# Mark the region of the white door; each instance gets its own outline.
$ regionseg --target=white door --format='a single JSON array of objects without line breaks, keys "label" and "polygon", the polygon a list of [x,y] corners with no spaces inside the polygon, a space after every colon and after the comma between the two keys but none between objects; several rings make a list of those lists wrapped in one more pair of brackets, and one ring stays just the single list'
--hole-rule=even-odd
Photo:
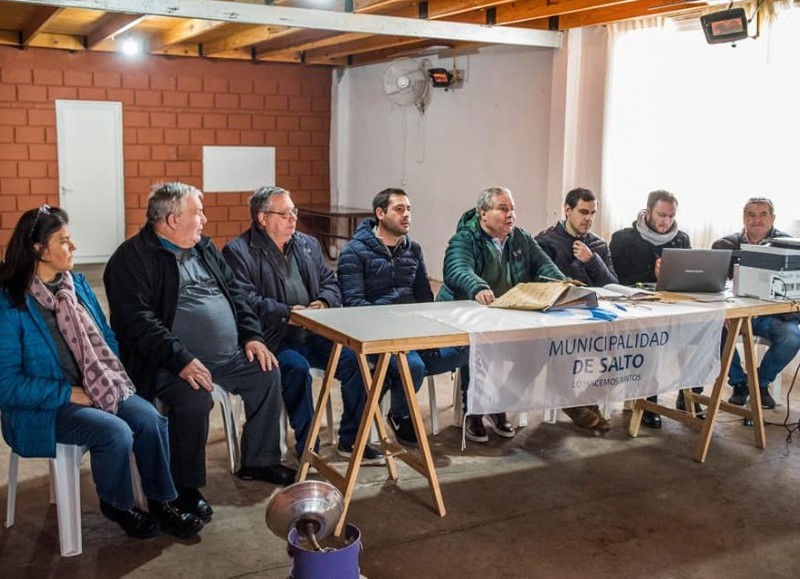
[{"label": "white door", "polygon": [[56,104],[60,205],[69,212],[71,234],[77,247],[75,258],[75,263],[101,263],[107,261],[117,247],[124,239],[124,189],[122,119],[122,107],[120,102],[105,102],[57,100]]}]

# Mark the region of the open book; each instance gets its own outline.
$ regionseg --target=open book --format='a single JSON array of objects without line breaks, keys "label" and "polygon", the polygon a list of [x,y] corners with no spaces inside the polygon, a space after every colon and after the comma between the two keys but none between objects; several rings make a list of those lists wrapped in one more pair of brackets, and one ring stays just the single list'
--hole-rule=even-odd
[{"label": "open book", "polygon": [[618,299],[641,300],[658,300],[659,296],[653,291],[641,288],[631,287],[613,283],[606,285],[601,288],[591,288],[596,292],[597,296],[603,299],[614,300]]},{"label": "open book", "polygon": [[577,287],[567,282],[558,281],[543,283],[535,282],[518,284],[513,288],[492,303],[490,307],[525,310],[536,310],[545,311],[557,308],[590,308],[598,306],[597,295],[591,288]]}]

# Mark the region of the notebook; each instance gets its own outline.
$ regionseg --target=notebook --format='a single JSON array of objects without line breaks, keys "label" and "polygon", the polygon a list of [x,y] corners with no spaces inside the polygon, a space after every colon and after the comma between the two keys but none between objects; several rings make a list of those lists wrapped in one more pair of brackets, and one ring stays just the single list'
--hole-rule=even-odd
[{"label": "notebook", "polygon": [[690,249],[683,249],[665,248],[662,253],[659,277],[655,289],[662,291],[685,292],[722,292],[725,286],[732,256],[732,250]]}]

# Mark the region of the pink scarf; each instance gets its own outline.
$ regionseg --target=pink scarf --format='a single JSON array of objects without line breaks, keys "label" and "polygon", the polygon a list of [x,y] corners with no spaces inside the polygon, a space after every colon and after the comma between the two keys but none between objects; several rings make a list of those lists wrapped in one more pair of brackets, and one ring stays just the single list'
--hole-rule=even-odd
[{"label": "pink scarf", "polygon": [[135,388],[119,360],[106,342],[88,313],[77,301],[71,272],[64,272],[54,295],[39,278],[35,277],[30,290],[31,294],[42,307],[55,312],[57,325],[77,363],[83,377],[83,387],[95,406],[116,415],[118,403],[134,393]]}]

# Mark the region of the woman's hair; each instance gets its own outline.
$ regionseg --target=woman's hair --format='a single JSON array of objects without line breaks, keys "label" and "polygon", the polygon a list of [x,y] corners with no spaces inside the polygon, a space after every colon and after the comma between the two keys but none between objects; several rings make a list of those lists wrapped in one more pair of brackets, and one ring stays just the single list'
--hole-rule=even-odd
[{"label": "woman's hair", "polygon": [[10,239],[5,256],[5,261],[0,267],[0,282],[13,305],[20,309],[25,309],[25,295],[33,281],[37,264],[41,257],[51,236],[69,222],[66,210],[46,205],[26,211],[18,221]]}]

